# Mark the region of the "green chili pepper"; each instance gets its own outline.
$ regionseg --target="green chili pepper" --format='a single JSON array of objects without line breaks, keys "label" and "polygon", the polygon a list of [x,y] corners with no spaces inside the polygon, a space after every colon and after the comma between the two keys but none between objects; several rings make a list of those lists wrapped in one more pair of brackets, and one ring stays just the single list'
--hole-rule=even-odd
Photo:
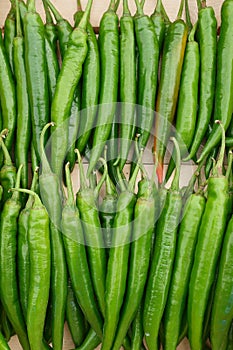
[{"label": "green chili pepper", "polygon": [[[27,317],[28,301],[29,281],[30,277],[29,276],[29,265],[30,267],[29,258],[29,244],[28,239],[29,221],[29,217],[34,198],[30,195],[28,199],[24,209],[20,213],[18,220],[18,231],[17,254],[18,278],[20,301],[25,321],[26,323]],[[33,178],[31,188],[32,191],[35,191],[38,184],[38,169],[36,169]]]},{"label": "green chili pepper", "polygon": [[3,336],[1,332],[0,333],[0,346],[1,350],[10,350],[10,347],[8,345],[6,340]]},{"label": "green chili pepper", "polygon": [[10,152],[13,141],[15,132],[16,120],[16,97],[15,86],[10,66],[3,43],[2,34],[0,30],[0,68],[1,66],[0,73],[0,92],[1,90],[0,99],[2,115],[2,124],[3,128],[9,130],[7,139],[6,140],[6,147]]},{"label": "green chili pepper", "polygon": [[1,330],[3,334],[3,335],[7,342],[8,342],[13,334],[15,334],[13,330],[12,326],[10,322],[2,305],[1,306],[0,311],[2,312],[0,313],[1,319]]},{"label": "green chili pepper", "polygon": [[[196,29],[196,26],[194,26],[189,35],[188,42],[186,46],[185,53],[182,70],[181,77],[176,116],[175,129],[176,138],[179,142],[181,154],[182,158],[187,155],[188,150],[192,142],[195,129],[196,119],[198,107],[198,99],[199,77],[199,71],[200,61],[199,48],[198,44],[195,40],[194,37]],[[173,151],[166,175],[166,179],[169,179],[175,167],[175,156]]]},{"label": "green chili pepper", "polygon": [[16,165],[18,168],[20,164],[24,164],[22,171],[22,177],[21,182],[23,188],[28,188],[28,155],[31,137],[31,125],[29,101],[28,91],[27,84],[27,80],[24,57],[25,50],[24,49],[24,39],[22,35],[19,10],[19,2],[16,0],[16,36],[13,42],[13,55],[14,69],[16,84],[17,108],[17,125],[16,132],[15,155]]},{"label": "green chili pepper", "polygon": [[[16,252],[17,254],[17,222],[21,206],[19,193],[13,193],[11,197],[5,203],[1,212],[0,229],[0,287],[1,301],[9,319],[18,337],[23,349],[30,349],[27,335],[26,326],[23,317],[22,311],[19,300],[17,281]],[[17,175],[15,186],[18,188],[20,184],[21,171],[22,167],[20,165]]]},{"label": "green chili pepper", "polygon": [[45,12],[46,18],[45,28],[46,36],[52,46],[53,51],[57,53],[57,45],[58,33],[57,28],[53,21],[48,4],[46,0],[42,0]]},{"label": "green chili pepper", "polygon": [[161,0],[157,0],[157,4],[156,5],[155,10],[151,16],[151,18],[154,24],[155,31],[157,38],[159,46],[159,52],[163,51],[162,50],[163,45],[166,31],[166,25],[167,19],[165,18],[163,5]]},{"label": "green chili pepper", "polygon": [[145,348],[143,344],[144,331],[143,328],[143,304],[141,303],[139,307],[135,317],[131,325],[131,350],[144,350]]},{"label": "green chili pepper", "polygon": [[[103,350],[112,349],[112,347],[117,328],[118,323],[120,319],[120,311],[124,300],[124,296],[126,289],[126,281],[128,273],[128,265],[130,245],[133,223],[134,208],[136,201],[136,197],[134,193],[135,182],[139,168],[139,161],[136,167],[127,187],[125,187],[118,168],[119,179],[122,192],[120,194],[117,203],[116,214],[114,220],[112,236],[112,242],[109,254],[106,282],[106,292],[105,296],[106,302],[106,309],[104,327],[102,347]],[[142,153],[139,160],[141,162]]]},{"label": "green chili pepper", "polygon": [[197,39],[200,50],[200,69],[199,106],[196,127],[191,130],[195,132],[189,155],[186,159],[190,159],[194,157],[206,133],[211,117],[214,105],[215,87],[216,74],[217,30],[217,22],[214,11],[212,7],[206,7],[202,8],[199,8],[198,14],[197,31]]},{"label": "green chili pepper", "polygon": [[1,132],[0,143],[4,157],[4,162],[2,168],[1,166],[0,175],[0,182],[2,186],[3,189],[2,204],[4,204],[6,200],[10,198],[11,196],[11,192],[10,194],[9,189],[15,186],[16,176],[16,169],[12,162],[10,155],[7,149],[3,140],[3,137],[5,137],[5,132],[6,134],[7,130],[4,130]]},{"label": "green chili pepper", "polygon": [[118,90],[119,60],[119,40],[118,17],[115,12],[117,7],[114,0],[111,0],[108,10],[104,14],[100,22],[99,37],[98,41],[99,43],[101,72],[100,79],[101,83],[100,86],[99,107],[95,129],[93,137],[92,151],[91,152],[89,166],[87,175],[89,176],[96,165],[100,156],[109,137],[111,132],[113,119],[115,114]]},{"label": "green chili pepper", "polygon": [[[232,36],[233,38],[233,27],[231,19],[233,15],[233,2],[230,0],[225,0],[222,5],[221,12],[221,29],[219,38],[218,42],[217,53],[217,74],[216,79],[215,100],[214,119],[217,119],[221,121],[223,125],[226,131],[230,123],[233,111],[233,69],[232,60],[229,60],[229,57],[232,57],[233,53]],[[218,124],[214,124],[213,129],[210,135],[207,140],[198,162],[201,162],[218,143],[221,139],[221,129]]]},{"label": "green chili pepper", "polygon": [[84,340],[88,327],[83,314],[78,303],[77,303],[76,299],[71,283],[71,281],[68,281],[68,291],[67,295],[66,312],[66,318],[73,342],[74,342],[75,346],[77,346],[81,345]]},{"label": "green chili pepper", "polygon": [[35,170],[39,165],[38,159],[37,159],[35,151],[33,144],[33,142],[31,142],[30,148],[31,162],[32,172],[36,171]]},{"label": "green chili pepper", "polygon": [[233,239],[233,218],[232,216],[230,221],[229,221],[224,239],[220,258],[218,275],[214,298],[212,310],[211,323],[211,332],[210,336],[212,349],[226,349],[227,345],[228,337],[227,337],[231,324],[233,317],[232,290],[232,275],[231,277],[233,254],[232,255]]},{"label": "green chili pepper", "polygon": [[180,19],[182,12],[184,2],[182,0],[179,12],[176,21],[170,24],[167,31],[164,42],[160,80],[156,104],[156,109],[157,117],[155,121],[155,130],[154,149],[158,158],[158,165],[157,172],[159,183],[162,183],[163,173],[163,161],[166,148],[170,133],[170,129],[174,118],[177,102],[181,76],[182,69],[187,37],[188,35],[188,28],[184,21]]},{"label": "green chili pepper", "polygon": [[43,128],[49,120],[49,99],[47,78],[48,80],[47,70],[45,44],[45,31],[43,22],[39,15],[35,9],[35,0],[30,0],[28,3],[28,10],[23,20],[24,22],[24,33],[25,55],[25,63],[30,106],[32,130],[32,135],[33,143],[38,160],[40,160],[40,136]]},{"label": "green chili pepper", "polygon": [[11,68],[13,74],[14,72],[13,53],[13,44],[14,38],[16,34],[16,27],[15,2],[14,0],[11,4],[11,7],[9,12],[6,18],[4,25],[4,44],[7,57]]},{"label": "green chili pepper", "polygon": [[203,196],[202,189],[193,194],[187,199],[183,213],[183,217],[179,228],[177,245],[173,271],[169,291],[168,297],[164,314],[164,343],[163,345],[164,349],[168,350],[176,349],[178,342],[181,326],[185,308],[188,290],[188,286],[194,257],[196,243],[201,220],[205,207],[205,197]]},{"label": "green chili pepper", "polygon": [[[94,294],[94,287],[97,285],[92,284],[91,275],[89,270],[94,269],[90,260],[87,261],[86,251],[84,243],[86,238],[83,232],[82,223],[80,219],[81,213],[75,205],[75,201],[72,189],[69,168],[69,164],[68,162],[65,169],[66,171],[66,180],[68,192],[68,198],[62,214],[62,229],[68,267],[74,292],[78,302],[86,318],[99,337],[102,338],[102,319],[98,309]],[[106,268],[103,264],[100,268]],[[89,261],[92,265],[88,266]],[[102,274],[102,270],[98,271]]]},{"label": "green chili pepper", "polygon": [[177,156],[176,172],[170,189],[167,193],[164,206],[156,226],[155,237],[154,250],[147,284],[145,298],[143,321],[145,336],[145,340],[149,350],[155,349],[159,349],[158,338],[160,324],[165,307],[169,289],[172,272],[176,246],[177,231],[181,213],[182,205],[182,198],[179,189],[180,163],[180,153],[177,141],[173,137],[177,153],[176,158]]},{"label": "green chili pepper", "polygon": [[222,169],[225,147],[225,135],[223,127],[221,123],[222,133],[222,144],[218,161],[214,166],[212,176],[208,179],[207,198],[206,206],[203,215],[199,232],[194,261],[192,269],[189,287],[188,308],[188,319],[189,329],[188,336],[192,348],[202,348],[202,342],[204,317],[212,284],[213,284],[216,272],[216,268],[226,224],[229,204],[228,179],[222,175]]},{"label": "green chili pepper", "polygon": [[[113,350],[119,349],[123,339],[126,335],[130,325],[136,314],[142,299],[148,273],[150,260],[150,254],[152,243],[152,237],[156,220],[159,213],[159,209],[158,192],[154,182],[154,176],[152,179],[144,178],[138,184],[138,189],[137,200],[134,209],[134,216],[132,236],[132,241],[130,251],[129,268],[127,284],[127,289],[125,294],[123,306],[113,347]],[[145,223],[145,218],[147,219]]]},{"label": "green chili pepper", "polygon": [[51,316],[52,320],[52,339],[53,347],[57,349],[62,349],[65,312],[67,293],[67,272],[63,242],[60,230],[60,223],[62,212],[62,198],[61,185],[59,179],[51,170],[44,149],[44,135],[46,131],[53,123],[49,123],[43,128],[41,135],[41,165],[42,169],[41,174],[39,177],[40,193],[43,202],[49,214],[50,220],[51,257],[51,292],[52,314]]}]

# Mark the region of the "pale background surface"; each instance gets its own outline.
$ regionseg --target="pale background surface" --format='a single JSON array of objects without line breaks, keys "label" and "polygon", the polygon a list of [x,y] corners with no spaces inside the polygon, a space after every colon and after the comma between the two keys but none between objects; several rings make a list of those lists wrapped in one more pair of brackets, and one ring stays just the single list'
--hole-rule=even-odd
[{"label": "pale background surface", "polygon": [[[54,4],[64,17],[68,19],[73,23],[73,15],[76,10],[76,0],[52,0]],[[108,6],[109,0],[94,0],[91,15],[91,22],[93,26],[98,27],[102,15]],[[179,0],[163,0],[163,3],[171,20],[175,19],[179,6]],[[181,186],[186,185],[195,168],[191,165],[182,165],[181,180]],[[10,2],[7,0],[1,0],[0,22],[0,26],[3,26],[6,15],[10,7]],[[207,5],[213,6],[219,23],[220,23],[220,10],[223,0],[207,0]],[[72,349],[74,347],[67,328],[65,326],[64,346],[64,350]],[[192,23],[196,21],[197,15],[196,0],[189,0]],[[155,6],[156,0],[146,0],[145,7],[145,13],[151,15]],[[10,342],[10,346],[12,350],[17,350],[21,349],[16,337],[13,337]],[[145,156],[144,161],[146,165],[146,168],[150,174],[153,167],[151,163],[150,157]],[[187,340],[185,339],[177,349],[180,350],[189,350],[190,348]],[[38,12],[44,17],[42,6],[42,0],[37,0],[36,4]],[[134,0],[129,0],[130,7],[133,14],[135,10]],[[88,0],[81,0],[84,9]],[[118,15],[122,14],[122,5],[119,6]],[[74,170],[74,178],[78,178],[77,169]],[[77,179],[74,183],[77,184]],[[126,173],[128,169],[126,166]],[[77,190],[76,186],[75,190]]]}]

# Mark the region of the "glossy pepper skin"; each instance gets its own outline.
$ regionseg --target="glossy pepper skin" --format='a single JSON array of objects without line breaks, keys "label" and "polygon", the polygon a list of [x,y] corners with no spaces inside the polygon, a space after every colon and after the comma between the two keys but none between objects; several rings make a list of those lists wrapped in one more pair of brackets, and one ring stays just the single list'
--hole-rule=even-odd
[{"label": "glossy pepper skin", "polygon": [[212,309],[210,329],[210,335],[211,345],[213,350],[219,349],[226,349],[227,347],[229,329],[230,329],[233,316],[232,291],[232,276],[231,276],[233,257],[232,251],[233,249],[233,220],[232,216],[227,226],[227,227],[223,243],[219,264],[219,268]]},{"label": "glossy pepper skin", "polygon": [[119,22],[118,17],[115,12],[115,4],[111,1],[109,9],[104,14],[100,22],[99,37],[98,41],[99,45],[100,59],[100,69],[101,73],[100,78],[100,84],[99,107],[95,128],[89,166],[87,175],[89,176],[94,168],[102,152],[111,132],[112,124],[115,114],[118,91],[119,69],[119,33],[118,26]]},{"label": "glossy pepper skin", "polygon": [[159,48],[159,52],[161,53],[162,51],[164,40],[165,37],[167,24],[169,23],[169,19],[167,17],[161,0],[158,0],[156,5],[155,10],[151,16],[151,18],[154,24],[155,32],[157,37]]},{"label": "glossy pepper skin", "polygon": [[6,52],[7,57],[10,64],[11,70],[14,75],[13,51],[13,44],[14,38],[16,34],[16,17],[15,4],[16,3],[12,2],[10,10],[6,18],[4,25],[4,44]]},{"label": "glossy pepper skin", "polygon": [[179,19],[169,25],[164,42],[160,81],[158,89],[158,93],[156,103],[155,136],[155,143],[154,148],[159,160],[157,173],[159,182],[162,183],[163,171],[163,160],[169,138],[171,125],[173,121],[175,113],[179,90],[182,68],[188,32],[188,28],[184,21]]},{"label": "glossy pepper skin", "polygon": [[[233,25],[231,20],[233,15],[233,0],[225,0],[222,5],[221,12],[221,28],[217,50],[217,69],[216,84],[215,95],[214,118],[216,120],[220,120],[226,131],[229,126],[233,111],[233,48],[232,44],[233,32]],[[213,147],[217,146],[221,139],[221,130],[217,124],[213,124],[213,129],[207,140],[204,148],[198,161],[199,162],[206,158]]]},{"label": "glossy pepper skin", "polygon": [[184,213],[179,228],[177,245],[171,282],[165,310],[163,318],[164,334],[164,343],[163,345],[164,349],[175,350],[177,346],[180,332],[181,325],[184,314],[188,291],[188,287],[194,256],[197,238],[202,216],[205,208],[205,198],[201,192],[198,192],[193,194],[188,198],[184,209]]},{"label": "glossy pepper skin", "polygon": [[0,348],[3,350],[10,350],[10,347],[8,345],[6,340],[1,332],[0,333]]},{"label": "glossy pepper skin", "polygon": [[35,1],[31,0],[28,5],[28,10],[23,20],[24,28],[25,59],[25,63],[27,78],[27,87],[29,95],[33,143],[38,160],[40,160],[40,136],[43,128],[49,120],[49,96],[47,79],[47,69],[45,45],[45,32],[44,25],[41,18],[35,9]]},{"label": "glossy pepper skin", "polygon": [[93,328],[100,338],[102,337],[102,325],[103,323],[101,315],[98,309],[97,303],[95,299],[94,290],[87,258],[86,248],[84,243],[86,238],[83,231],[81,218],[82,218],[81,214],[76,206],[72,188],[69,170],[67,162],[66,169],[66,180],[69,193],[68,198],[62,212],[62,226],[63,238],[66,255],[66,259],[74,293],[81,308],[85,316],[92,328]]},{"label": "glossy pepper skin", "polygon": [[139,307],[135,316],[134,320],[132,321],[131,328],[131,350],[145,350],[145,348],[143,342],[144,335],[143,324],[143,302],[142,302]]},{"label": "glossy pepper skin", "polygon": [[212,7],[206,7],[198,10],[197,35],[197,39],[200,51],[200,75],[199,98],[199,105],[196,126],[193,130],[195,132],[193,141],[190,150],[189,159],[194,157],[205,135],[210,121],[214,106],[215,87],[216,75],[217,47],[217,22],[214,11]]},{"label": "glossy pepper skin", "polygon": [[13,142],[15,130],[16,122],[16,94],[14,81],[9,62],[7,58],[6,53],[3,42],[2,35],[0,35],[0,68],[1,66],[0,73],[0,88],[1,92],[0,97],[0,101],[2,113],[2,119],[3,123],[2,127],[9,130],[7,139],[6,140],[6,146],[8,150],[10,150]]},{"label": "glossy pepper skin", "polygon": [[[1,301],[9,319],[18,337],[23,349],[28,350],[30,349],[25,322],[24,321],[21,306],[19,300],[17,281],[16,252],[17,254],[17,222],[21,206],[19,195],[19,193],[13,193],[11,198],[6,201],[1,212],[0,235],[0,287]],[[19,187],[20,183],[20,178],[21,166],[18,172],[15,186]]]}]

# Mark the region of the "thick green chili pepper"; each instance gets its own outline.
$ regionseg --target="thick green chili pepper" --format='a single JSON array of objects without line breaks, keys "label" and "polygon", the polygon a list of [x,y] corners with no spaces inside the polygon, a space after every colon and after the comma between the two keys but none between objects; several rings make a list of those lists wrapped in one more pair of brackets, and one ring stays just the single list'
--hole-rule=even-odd
[{"label": "thick green chili pepper", "polygon": [[85,338],[86,333],[88,328],[87,323],[85,320],[84,315],[78,303],[77,303],[74,291],[70,281],[68,281],[68,291],[67,295],[66,312],[66,318],[68,325],[72,338],[73,341],[76,347],[80,345],[81,345]]},{"label": "thick green chili pepper", "polygon": [[115,1],[111,0],[108,10],[104,14],[100,22],[99,37],[98,41],[99,43],[101,72],[100,79],[101,81],[100,88],[99,107],[93,139],[92,149],[89,162],[88,175],[89,176],[94,168],[104,148],[105,144],[109,137],[111,132],[113,119],[115,114],[118,90],[119,60],[119,40],[118,17],[115,12],[116,10]]},{"label": "thick green chili pepper", "polygon": [[[13,193],[11,197],[5,203],[1,213],[0,228],[0,289],[1,301],[9,319],[17,335],[24,350],[30,349],[26,328],[19,299],[17,281],[16,252],[17,254],[17,222],[21,206],[19,193]],[[21,171],[22,167],[20,165],[17,175],[15,186],[18,188],[20,184]]]},{"label": "thick green chili pepper", "polygon": [[52,341],[54,349],[62,349],[64,323],[67,292],[67,271],[65,259],[65,255],[62,237],[60,230],[60,224],[62,212],[62,198],[61,185],[59,179],[51,170],[44,149],[44,135],[47,129],[54,124],[50,123],[45,126],[41,134],[41,165],[42,169],[41,174],[39,177],[40,193],[42,200],[48,211],[50,219],[50,224],[51,254],[51,292],[52,314],[51,316],[52,320]]},{"label": "thick green chili pepper", "polygon": [[232,294],[233,286],[232,282],[233,244],[233,218],[232,216],[230,221],[229,221],[224,239],[220,258],[218,275],[213,304],[212,311],[211,320],[211,324],[210,337],[212,349],[215,350],[226,349],[227,345],[228,338],[228,334],[231,324],[233,317],[233,311]]},{"label": "thick green chili pepper", "polygon": [[0,73],[0,89],[1,93],[0,96],[0,100],[2,115],[2,123],[3,121],[2,127],[9,130],[7,139],[6,140],[6,147],[10,152],[13,141],[15,132],[16,120],[16,94],[14,81],[9,62],[6,53],[3,42],[1,30],[0,31],[0,68],[1,66]]},{"label": "thick green chili pepper", "polygon": [[22,177],[21,182],[23,188],[28,188],[28,155],[31,137],[31,125],[30,112],[28,91],[27,84],[27,79],[25,66],[24,53],[25,53],[24,46],[24,39],[22,35],[19,10],[19,4],[17,0],[16,1],[16,30],[17,34],[13,42],[13,57],[14,69],[16,84],[17,108],[17,125],[16,132],[15,155],[16,165],[18,168],[20,164],[24,164],[22,171]]},{"label": "thick green chili pepper", "polygon": [[77,194],[77,205],[80,212],[80,218],[81,218],[84,231],[84,235],[86,243],[92,281],[93,285],[102,315],[105,315],[105,290],[106,268],[106,253],[104,248],[105,246],[103,235],[101,227],[96,200],[100,189],[105,179],[107,172],[106,162],[105,165],[105,171],[100,181],[95,190],[88,188],[84,173],[83,166],[79,152],[76,149],[78,156],[78,160],[80,171],[80,188]]},{"label": "thick green chili pepper", "polygon": [[135,182],[139,168],[139,161],[136,167],[127,187],[126,189],[119,173],[119,179],[122,192],[120,194],[117,203],[116,214],[114,220],[112,236],[112,242],[109,254],[106,282],[106,292],[105,296],[106,302],[106,308],[103,337],[102,348],[103,350],[112,349],[117,326],[120,319],[120,311],[124,300],[124,296],[126,289],[126,283],[128,272],[128,265],[131,237],[133,224],[134,208],[136,201],[136,197],[134,193]]},{"label": "thick green chili pepper", "polygon": [[10,347],[8,345],[6,340],[1,332],[0,333],[0,346],[1,350],[10,350]]},{"label": "thick green chili pepper", "polygon": [[0,146],[1,146],[4,158],[4,162],[2,168],[1,166],[0,175],[0,182],[2,186],[3,190],[2,200],[2,204],[4,204],[6,200],[10,198],[11,196],[11,192],[10,194],[9,189],[15,186],[16,176],[16,168],[13,164],[9,153],[7,149],[3,140],[4,135],[7,130],[3,130],[1,133],[0,140]]},{"label": "thick green chili pepper", "polygon": [[[232,42],[233,34],[233,24],[231,20],[233,15],[233,1],[229,0],[225,0],[222,5],[221,12],[221,29],[217,49],[217,74],[216,79],[215,100],[214,119],[217,119],[221,121],[226,131],[230,123],[233,111],[233,58],[233,48]],[[198,162],[201,162],[209,153],[213,147],[217,146],[217,145],[221,139],[221,128],[216,123],[213,125],[213,129],[207,140]]]},{"label": "thick green chili pepper", "polygon": [[[18,220],[18,231],[17,254],[18,278],[20,302],[25,321],[26,323],[27,317],[28,302],[29,282],[29,249],[28,235],[29,225],[29,217],[34,198],[30,195],[28,199],[24,209],[20,213]],[[38,169],[35,170],[33,178],[31,188],[32,191],[36,191],[38,184]]]},{"label": "thick green chili pepper", "polygon": [[177,153],[177,157],[176,172],[171,187],[166,196],[165,204],[156,226],[154,249],[146,290],[144,308],[143,321],[145,336],[145,340],[149,350],[155,349],[159,349],[158,339],[159,329],[167,298],[169,289],[172,272],[175,253],[177,233],[182,207],[182,198],[179,189],[180,163],[180,156],[179,147],[177,141],[173,138]]},{"label": "thick green chili pepper", "polygon": [[49,96],[47,79],[48,81],[47,69],[45,45],[45,32],[44,25],[41,18],[35,9],[35,0],[30,0],[28,3],[28,10],[23,20],[24,22],[24,33],[25,55],[25,63],[27,78],[27,82],[29,97],[31,117],[33,145],[38,159],[40,159],[40,136],[43,128],[49,120]]},{"label": "thick green chili pepper", "polygon": [[29,281],[30,281],[28,293],[27,320],[27,332],[31,350],[37,350],[43,348],[43,333],[47,306],[49,297],[50,281],[51,260],[50,255],[50,237],[49,216],[47,211],[37,194],[31,190],[15,188],[14,191],[18,191],[29,194],[33,197],[33,202],[30,210],[28,221],[28,233],[29,255]]},{"label": "thick green chili pepper", "polygon": [[[137,201],[134,208],[134,216],[132,236],[132,241],[130,251],[129,269],[127,283],[127,289],[125,295],[120,318],[113,347],[111,348],[114,350],[119,349],[126,334],[136,314],[142,299],[148,273],[150,260],[150,255],[152,243],[152,235],[154,232],[154,228],[159,212],[159,207],[158,192],[154,182],[154,178],[150,179],[144,178],[138,184],[138,188]],[[147,219],[145,223],[145,218]]]},{"label": "thick green chili pepper", "polygon": [[137,9],[137,13],[134,19],[136,40],[139,54],[138,71],[138,89],[137,93],[138,95],[137,102],[140,106],[138,112],[137,119],[137,123],[139,138],[139,147],[145,148],[150,135],[154,119],[154,114],[156,97],[159,60],[159,47],[152,19],[144,14],[139,0],[136,0]]},{"label": "thick green chili pepper", "polygon": [[[83,232],[82,223],[80,219],[81,214],[75,205],[75,201],[72,189],[69,168],[69,164],[68,162],[65,169],[66,171],[66,180],[68,192],[68,198],[62,214],[62,229],[68,267],[72,285],[76,298],[88,322],[100,338],[102,338],[102,326],[103,322],[94,296],[94,289],[92,285],[90,270],[94,268],[92,265],[89,269],[86,253],[85,245],[84,245],[86,237]],[[106,268],[103,264],[100,268]],[[102,270],[98,271],[102,274]]]},{"label": "thick green chili pepper", "polygon": [[7,57],[11,68],[13,74],[14,72],[13,53],[13,44],[14,38],[16,34],[16,27],[15,2],[14,0],[11,4],[11,7],[9,12],[6,18],[4,25],[4,44]]},{"label": "thick green chili pepper", "polygon": [[190,159],[194,157],[206,133],[211,117],[214,105],[215,87],[216,74],[217,30],[217,22],[214,11],[212,7],[205,7],[198,10],[197,39],[199,45],[200,53],[200,69],[199,106],[196,127],[191,130],[195,132],[189,155],[186,159]]},{"label": "thick green chili pepper", "polygon": [[[178,100],[176,116],[175,127],[175,134],[180,146],[181,156],[182,158],[187,155],[188,150],[192,142],[195,129],[196,119],[198,107],[198,99],[199,77],[199,71],[200,61],[199,48],[198,44],[194,39],[196,29],[195,25],[189,35],[188,42],[186,46],[181,76],[180,86]],[[166,179],[169,179],[175,167],[175,156],[173,151],[166,175]]]},{"label": "thick green chili pepper", "polygon": [[197,349],[201,349],[203,340],[203,326],[205,313],[212,284],[213,284],[216,272],[216,266],[218,259],[227,220],[227,215],[229,211],[229,203],[228,180],[225,176],[222,175],[222,170],[225,147],[225,135],[223,127],[221,123],[222,135],[222,145],[218,161],[214,166],[212,176],[208,179],[207,198],[206,206],[203,215],[199,232],[194,261],[192,269],[189,287],[188,306],[188,321],[189,327],[188,336],[192,348]]},{"label": "thick green chili pepper", "polygon": [[181,223],[179,228],[177,245],[171,282],[170,283],[169,293],[163,318],[164,320],[164,343],[163,345],[164,349],[175,350],[177,346],[181,327],[182,320],[184,313],[188,291],[188,287],[194,256],[196,243],[201,220],[205,207],[205,198],[201,190],[189,196],[186,202]]},{"label": "thick green chili pepper", "polygon": [[166,36],[165,36],[162,60],[160,80],[156,104],[156,111],[155,130],[154,149],[158,158],[158,165],[157,172],[159,183],[162,183],[163,175],[163,161],[165,152],[171,129],[171,124],[174,118],[177,102],[179,90],[182,69],[187,37],[188,35],[188,28],[184,21],[180,19],[183,7],[183,0],[182,0],[177,20],[169,25]]}]

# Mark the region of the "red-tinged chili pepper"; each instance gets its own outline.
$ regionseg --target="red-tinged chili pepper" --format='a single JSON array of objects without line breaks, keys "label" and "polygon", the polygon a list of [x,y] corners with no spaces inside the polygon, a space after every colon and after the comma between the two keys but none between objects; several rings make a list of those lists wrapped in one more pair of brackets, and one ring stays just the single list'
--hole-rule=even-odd
[{"label": "red-tinged chili pepper", "polygon": [[184,21],[181,18],[184,1],[182,0],[179,12],[176,21],[170,24],[167,30],[164,42],[162,61],[160,79],[156,104],[155,136],[154,141],[154,150],[158,158],[158,165],[157,172],[159,183],[162,183],[163,179],[163,161],[171,129],[171,125],[174,119],[178,96],[183,63],[188,33],[188,28]]}]

